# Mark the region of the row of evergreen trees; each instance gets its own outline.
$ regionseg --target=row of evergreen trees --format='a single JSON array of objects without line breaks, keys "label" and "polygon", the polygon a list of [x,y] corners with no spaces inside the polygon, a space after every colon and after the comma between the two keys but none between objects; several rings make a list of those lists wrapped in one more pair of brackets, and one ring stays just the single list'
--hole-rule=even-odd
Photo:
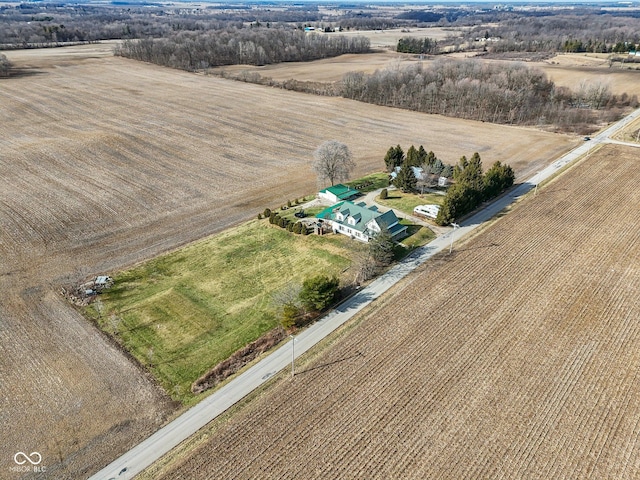
[{"label": "row of evergreen trees", "polygon": [[497,162],[483,175],[481,156],[477,152],[468,160],[464,155],[454,169],[453,177],[455,182],[449,189],[436,219],[436,223],[440,225],[447,225],[478,207],[482,202],[495,197],[513,185],[515,178],[514,170],[508,165]]},{"label": "row of evergreen trees", "polygon": [[404,37],[399,39],[396,48],[397,52],[416,54],[435,54],[438,52],[437,41],[430,38],[420,38]]},{"label": "row of evergreen trees", "polygon": [[262,214],[258,214],[258,219],[267,218],[270,224],[276,225],[290,232],[297,234],[301,234],[306,235],[309,233],[307,227],[301,222],[294,222],[289,219],[278,216],[280,215],[275,211],[273,211],[268,208],[266,208]]},{"label": "row of evergreen trees", "polygon": [[444,163],[436,157],[433,151],[427,152],[421,144],[417,150],[412,144],[405,154],[401,146],[397,145],[396,147],[390,147],[384,158],[385,165],[388,172],[392,172],[397,167],[407,166],[412,167],[422,167],[427,174],[441,175],[450,178],[453,173],[453,167]]},{"label": "row of evergreen trees", "polygon": [[[394,147],[390,147],[386,154],[384,159],[387,171],[391,172],[397,167],[401,167],[393,183],[398,188],[405,192],[415,191],[419,182],[429,182],[428,176],[443,176],[451,179],[453,172],[453,167],[444,163],[436,157],[433,151],[427,152],[421,144],[417,150],[412,144],[408,149],[406,155],[400,145]],[[418,167],[422,168],[424,173],[421,179],[416,177],[411,167]]]}]

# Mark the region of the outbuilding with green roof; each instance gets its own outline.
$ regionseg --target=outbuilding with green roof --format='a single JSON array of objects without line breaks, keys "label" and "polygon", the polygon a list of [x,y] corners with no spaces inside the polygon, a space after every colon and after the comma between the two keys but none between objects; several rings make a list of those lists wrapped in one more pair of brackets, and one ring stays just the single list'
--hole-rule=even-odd
[{"label": "outbuilding with green roof", "polygon": [[359,191],[351,188],[342,184],[339,184],[326,188],[322,190],[318,193],[318,197],[329,201],[333,203],[339,202],[345,200],[350,200],[361,194]]}]

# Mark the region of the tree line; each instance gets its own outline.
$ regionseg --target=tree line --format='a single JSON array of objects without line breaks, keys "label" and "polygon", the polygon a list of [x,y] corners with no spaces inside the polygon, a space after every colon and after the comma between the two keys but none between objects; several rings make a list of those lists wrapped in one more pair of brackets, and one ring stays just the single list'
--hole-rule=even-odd
[{"label": "tree line", "polygon": [[484,201],[494,198],[513,185],[515,178],[514,170],[508,165],[496,161],[487,172],[483,174],[481,156],[476,152],[469,160],[464,155],[454,169],[453,177],[455,182],[449,189],[437,216],[436,223],[440,225],[447,225],[475,209]]},{"label": "tree line", "polygon": [[193,32],[220,31],[230,28],[241,28],[245,26],[284,27],[301,30],[306,26],[313,26],[320,29],[336,30],[366,28],[389,28],[397,26],[399,21],[388,18],[372,17],[368,14],[346,11],[334,14],[320,13],[317,5],[290,5],[275,9],[268,6],[248,5],[211,5],[204,7],[150,4],[105,5],[42,3],[25,3],[0,5],[0,48],[7,49],[73,42],[90,42],[109,39],[166,38],[177,32]]},{"label": "tree line", "polygon": [[434,54],[438,53],[438,41],[428,38],[403,37],[397,41],[396,51],[401,53],[422,54]]},{"label": "tree line", "polygon": [[516,51],[539,52],[570,52],[619,53],[628,51],[628,46],[640,43],[640,19],[631,12],[604,12],[585,9],[586,10],[558,12],[554,14],[546,11],[544,16],[533,17],[516,14],[504,14],[497,23],[476,27],[469,31],[467,40],[472,41],[481,36],[500,38],[500,41],[484,45],[489,52],[498,53]]},{"label": "tree line", "polygon": [[[415,190],[419,185],[423,187],[437,184],[437,180],[440,176],[451,178],[453,174],[453,166],[445,164],[431,151],[427,152],[422,144],[416,149],[414,145],[411,145],[405,154],[401,146],[397,145],[389,148],[384,158],[385,165],[388,172],[392,172],[399,167],[399,169],[393,182],[394,186],[406,192]],[[417,167],[422,169],[423,173],[419,178],[415,176],[414,171],[412,167]]]},{"label": "tree line", "polygon": [[422,112],[503,124],[554,125],[566,129],[575,128],[577,124],[583,129],[598,123],[606,114],[597,112],[601,107],[614,108],[637,104],[637,98],[612,95],[606,85],[598,84],[592,87],[585,85],[577,94],[566,88],[555,86],[541,70],[518,64],[502,64],[482,62],[473,59],[463,60],[439,59],[427,64],[420,63],[403,68],[390,68],[367,74],[360,72],[350,72],[343,77],[341,93],[344,97],[375,104],[403,108]]},{"label": "tree line", "polygon": [[368,38],[360,37],[349,38],[339,35],[308,34],[296,29],[256,27],[257,28],[229,28],[221,31],[179,32],[161,39],[126,40],[116,51],[117,55],[157,64],[191,71],[216,66],[239,64],[263,65],[283,62],[306,61],[336,56],[348,53],[364,53],[369,51],[370,43]]}]

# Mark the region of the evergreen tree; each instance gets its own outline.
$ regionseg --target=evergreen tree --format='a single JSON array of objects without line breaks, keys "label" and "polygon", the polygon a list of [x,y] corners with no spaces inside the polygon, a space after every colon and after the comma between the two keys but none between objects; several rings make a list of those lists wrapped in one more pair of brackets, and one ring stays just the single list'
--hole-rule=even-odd
[{"label": "evergreen tree", "polygon": [[416,178],[412,168],[405,162],[393,182],[396,187],[400,189],[404,192],[410,192],[415,191],[417,184],[417,178]]},{"label": "evergreen tree", "polygon": [[466,210],[469,204],[468,199],[467,185],[461,184],[455,184],[447,190],[447,194],[438,212],[436,219],[436,223],[439,225],[447,225],[453,222],[458,218],[471,210]]},{"label": "evergreen tree", "polygon": [[319,275],[314,277],[304,280],[301,292],[299,296],[300,300],[306,309],[310,311],[322,311],[331,305],[335,299],[339,286],[339,279],[336,277],[330,277],[323,275]]},{"label": "evergreen tree", "polygon": [[428,154],[422,145],[421,144],[418,150],[418,156],[419,164],[420,166],[424,166],[427,161]]},{"label": "evergreen tree", "polygon": [[511,187],[515,179],[515,175],[512,169],[509,165],[502,165],[498,160],[486,173],[483,180],[483,193],[484,199],[489,199],[498,195],[503,191]]},{"label": "evergreen tree", "polygon": [[435,158],[434,162],[430,169],[430,173],[434,174],[435,175],[440,175],[444,168],[443,164],[439,159]]},{"label": "evergreen tree", "polygon": [[460,160],[459,163],[454,169],[454,178],[457,184],[464,185],[468,188],[465,189],[465,196],[468,196],[468,202],[474,205],[469,212],[482,201],[484,197],[484,182],[480,155],[476,152],[468,161],[464,155]]},{"label": "evergreen tree", "polygon": [[390,265],[394,258],[394,242],[391,235],[387,229],[383,228],[380,232],[371,239],[369,243],[369,256],[374,259],[377,265],[383,267]]},{"label": "evergreen tree", "polygon": [[463,155],[460,159],[458,164],[454,168],[453,177],[456,182],[459,182],[460,180],[461,175],[464,170],[468,165],[468,161],[466,157],[466,156]]},{"label": "evergreen tree", "polygon": [[438,160],[433,151],[429,151],[425,158],[424,165],[425,163],[428,167],[432,167],[436,162]]},{"label": "evergreen tree", "polygon": [[384,158],[384,160],[386,167],[387,172],[392,172],[395,166],[395,149],[394,147],[390,147],[387,152]]},{"label": "evergreen tree", "polygon": [[292,328],[295,324],[297,320],[301,315],[301,310],[296,304],[292,302],[288,302],[283,305],[282,309],[282,313],[280,322],[282,327],[286,330]]},{"label": "evergreen tree", "polygon": [[417,167],[421,165],[418,150],[412,145],[411,145],[407,152],[406,157],[405,163],[411,166],[415,166]]},{"label": "evergreen tree", "polygon": [[385,156],[385,163],[388,172],[393,172],[394,168],[403,164],[405,157],[404,152],[399,144],[395,147],[390,147]]},{"label": "evergreen tree", "polygon": [[480,156],[476,151],[473,155],[469,161],[467,166],[462,173],[460,181],[469,185],[475,190],[479,192],[483,191],[483,177],[482,164]]}]

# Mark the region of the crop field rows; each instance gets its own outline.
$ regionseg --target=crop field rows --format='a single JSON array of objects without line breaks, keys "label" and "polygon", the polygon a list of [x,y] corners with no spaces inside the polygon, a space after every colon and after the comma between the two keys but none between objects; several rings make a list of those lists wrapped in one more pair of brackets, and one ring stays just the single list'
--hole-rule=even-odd
[{"label": "crop field rows", "polygon": [[[40,452],[51,476],[76,479],[96,470],[156,429],[176,410],[151,379],[59,296],[60,286],[95,275],[111,272],[251,218],[264,209],[316,190],[316,180],[310,168],[313,149],[331,137],[348,143],[358,164],[355,176],[381,168],[383,154],[391,144],[426,144],[449,162],[479,150],[488,163],[495,160],[511,162],[520,174],[537,167],[570,148],[574,138],[521,129],[459,121],[360,104],[337,98],[321,98],[165,69],[104,55],[98,45],[63,48],[6,53],[22,72],[22,76],[2,80],[0,95],[0,272],[0,383],[0,437],[10,450]],[[0,477],[12,464],[11,452],[0,458]]]},{"label": "crop field rows", "polygon": [[640,236],[635,213],[640,210],[639,171],[631,166],[637,159],[635,149],[609,145],[528,198],[484,232],[454,250],[455,255],[430,262],[363,318],[356,328],[310,364],[300,367],[294,379],[285,381],[219,429],[191,453],[178,456],[161,471],[149,471],[147,478],[181,479],[206,477],[231,478],[510,478],[637,478],[640,473],[640,384],[637,377],[640,366]]}]

